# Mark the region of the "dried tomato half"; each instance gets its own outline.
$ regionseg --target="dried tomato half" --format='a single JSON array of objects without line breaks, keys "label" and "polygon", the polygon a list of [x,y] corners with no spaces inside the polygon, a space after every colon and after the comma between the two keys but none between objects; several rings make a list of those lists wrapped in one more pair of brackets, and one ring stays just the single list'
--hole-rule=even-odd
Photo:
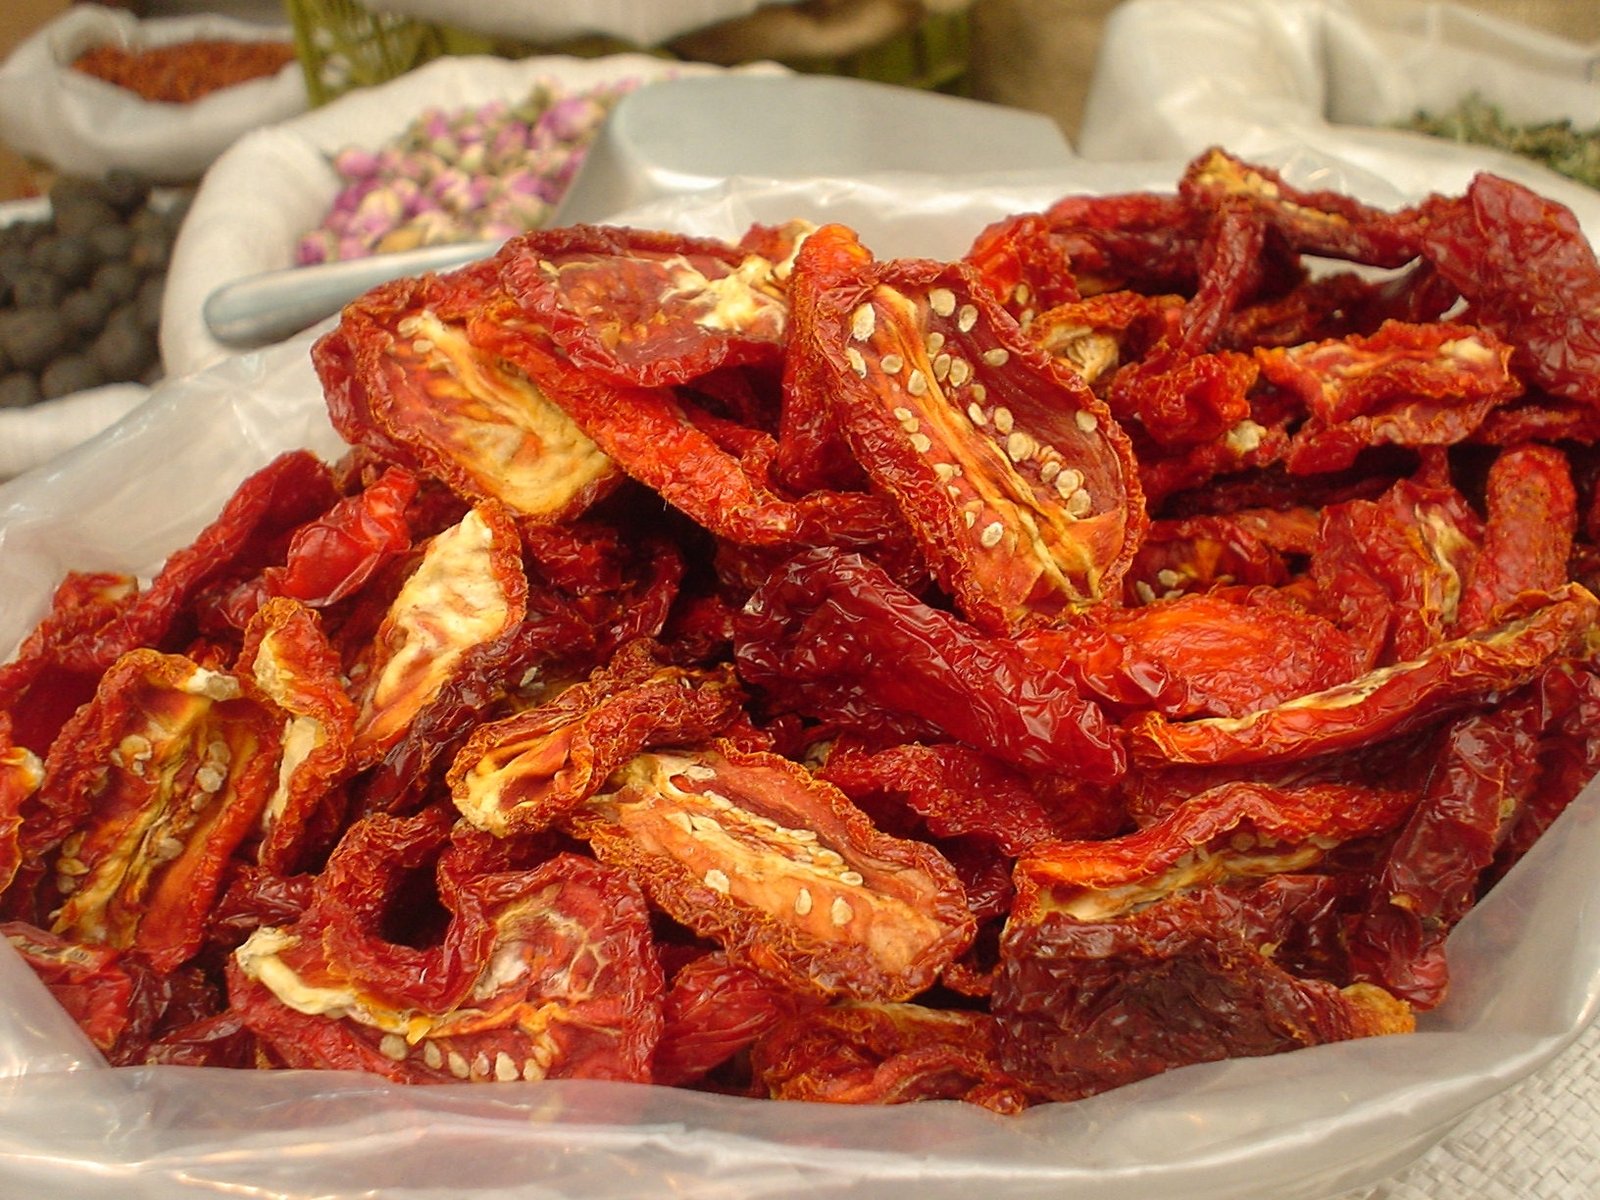
[{"label": "dried tomato half", "polygon": [[716,940],[735,962],[745,963],[816,994],[903,1000],[926,988],[971,940],[974,926],[960,885],[949,865],[930,845],[882,834],[839,790],[813,777],[802,766],[773,754],[742,752],[724,740],[707,746],[642,753],[613,774],[614,790],[596,795],[569,818],[570,829],[592,844],[598,857],[632,871],[657,906],[702,936]]},{"label": "dried tomato half", "polygon": [[817,715],[864,721],[884,712],[906,716],[1018,767],[1069,771],[1092,783],[1109,783],[1124,771],[1127,759],[1117,731],[1097,704],[1082,695],[1070,665],[1031,658],[1009,639],[985,636],[947,613],[923,603],[894,583],[882,568],[858,556],[825,549],[798,555],[771,576],[747,603],[736,624],[736,660],[742,679],[769,691],[777,702]]},{"label": "dried tomato half", "polygon": [[[293,926],[261,928],[235,952],[228,965],[230,1001],[248,1026],[288,1067],[361,1068],[408,1084],[462,1081],[499,1082],[569,1077],[646,1081],[660,1028],[661,970],[650,942],[649,917],[637,889],[623,873],[565,854],[532,868],[457,874],[441,860],[450,827],[435,811],[410,820],[371,817],[352,827],[320,879],[312,908]],[[417,947],[385,938],[384,917],[404,879],[411,873],[432,874],[448,922],[435,941]]]},{"label": "dried tomato half", "polygon": [[[993,631],[1092,605],[1113,592],[1136,547],[1145,522],[1130,444],[1107,409],[1078,377],[1024,335],[967,265],[902,259],[870,264],[852,284],[823,271],[824,296],[810,302],[833,317],[798,329],[789,353],[816,363],[811,379],[827,378],[834,420],[874,484],[894,499],[934,574],[970,620]],[[798,298],[808,286],[808,261],[854,235],[840,226],[826,226],[808,237],[796,258],[793,286]]]},{"label": "dried tomato half", "polygon": [[535,520],[558,520],[577,515],[623,480],[616,466],[567,415],[520,372],[470,340],[467,321],[499,293],[493,264],[477,264],[447,275],[398,280],[374,289],[344,309],[339,326],[314,344],[311,358],[327,397],[333,424],[348,442],[373,448],[386,459],[438,477],[469,500],[494,499]]},{"label": "dried tomato half", "polygon": [[670,665],[650,643],[634,642],[585,682],[568,687],[549,703],[477,727],[456,757],[447,777],[458,810],[476,827],[500,835],[537,832],[550,827],[604,786],[611,772],[648,746],[701,742],[724,731],[740,716],[743,693],[729,668],[694,669]]},{"label": "dried tomato half", "polygon": [[1600,317],[1594,312],[1600,299],[1600,263],[1571,210],[1540,196],[1525,186],[1488,173],[1479,173],[1460,198],[1435,197],[1420,210],[1420,253],[1469,301],[1469,319],[1516,347],[1514,365],[1547,392],[1592,406],[1600,403]]},{"label": "dried tomato half", "polygon": [[511,650],[528,601],[519,532],[503,508],[488,502],[473,509],[456,525],[431,539],[373,638],[371,655],[350,672],[358,709],[352,752],[354,766],[369,765],[397,742],[420,713],[434,701],[452,679],[490,672]]},{"label": "dried tomato half", "polygon": [[939,1099],[959,1099],[1004,1114],[1014,1114],[1029,1106],[1029,1089],[999,1065],[997,1024],[987,1013],[936,1009],[914,1004],[843,1002],[791,1017],[757,1039],[751,1053],[754,1077],[773,1099],[862,1104],[892,1104]]},{"label": "dried tomato half", "polygon": [[247,631],[237,670],[281,714],[283,751],[276,783],[262,815],[262,832],[256,860],[270,871],[296,870],[306,846],[309,826],[349,768],[356,710],[341,681],[339,661],[312,610],[295,600],[274,597],[260,607]]},{"label": "dried tomato half", "polygon": [[1502,624],[1433,646],[1418,658],[1372,671],[1350,682],[1239,717],[1170,721],[1152,713],[1134,719],[1127,727],[1134,761],[1153,766],[1165,763],[1242,764],[1301,758],[1351,748],[1404,732],[1528,682],[1554,659],[1572,652],[1593,631],[1600,602],[1578,584],[1567,584],[1553,593],[1528,593],[1502,613]]},{"label": "dried tomato half", "polygon": [[56,893],[63,897],[51,931],[70,939],[141,951],[158,971],[170,971],[191,957],[200,946],[207,917],[232,853],[256,828],[277,780],[281,740],[279,713],[249,696],[236,677],[199,667],[183,657],[139,649],[123,656],[103,678],[94,699],[71,720],[49,754],[39,800],[50,816],[40,826],[60,846],[52,865]]},{"label": "dried tomato half", "polygon": [[654,387],[688,383],[722,366],[778,362],[787,336],[788,302],[780,277],[781,264],[719,241],[627,228],[582,225],[529,232],[509,241],[497,256],[502,282],[526,312],[545,329],[577,367],[621,384]]}]

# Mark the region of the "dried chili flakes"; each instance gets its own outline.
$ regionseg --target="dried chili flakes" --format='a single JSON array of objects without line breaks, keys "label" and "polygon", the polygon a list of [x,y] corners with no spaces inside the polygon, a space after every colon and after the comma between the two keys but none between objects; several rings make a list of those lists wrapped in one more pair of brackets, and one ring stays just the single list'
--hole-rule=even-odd
[{"label": "dried chili flakes", "polygon": [[0,679],[0,913],[4,932],[113,1062],[362,1069],[409,1083],[597,1078],[843,1104],[959,1099],[1003,1113],[1080,1097],[1188,1064],[1406,1030],[1449,993],[1448,934],[1600,768],[1600,487],[1595,466],[1595,260],[1566,211],[1504,179],[1388,213],[1212,150],[1165,193],[1073,197],[984,229],[961,260],[880,259],[843,225],[757,227],[739,242],[599,227],[541,231],[457,272],[386,284],[354,302],[311,353],[335,425],[353,448],[338,465],[291,453],[256,473],[150,581],[87,569],[68,576]]},{"label": "dried chili flakes", "polygon": [[107,44],[93,47],[74,59],[72,69],[129,90],[148,101],[168,103],[191,103],[222,89],[276,74],[297,58],[293,43],[270,40],[194,39],[170,44],[136,48]]}]

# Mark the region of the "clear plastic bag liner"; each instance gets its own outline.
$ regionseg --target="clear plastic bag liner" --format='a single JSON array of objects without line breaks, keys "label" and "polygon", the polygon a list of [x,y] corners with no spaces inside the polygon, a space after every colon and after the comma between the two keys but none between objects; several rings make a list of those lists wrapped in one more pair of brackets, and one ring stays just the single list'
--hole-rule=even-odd
[{"label": "clear plastic bag liner", "polygon": [[[1107,17],[1078,137],[1078,148],[1086,157],[1115,160],[1184,157],[1217,143],[1249,158],[1296,145],[1348,154],[1362,146],[1366,153],[1427,168],[1439,158],[1432,137],[1389,128],[1423,110],[1442,115],[1476,92],[1515,123],[1569,119],[1582,129],[1600,124],[1599,50],[1455,4],[1406,0],[1125,0]],[[1542,180],[1556,177],[1508,155],[1482,150],[1480,159],[1504,173],[1532,171]]]},{"label": "clear plastic bag liner", "polygon": [[243,133],[305,111],[308,101],[301,66],[293,60],[273,75],[221,89],[187,104],[146,101],[134,92],[73,69],[73,60],[92,47],[109,44],[135,50],[201,39],[291,41],[291,30],[213,14],[140,20],[128,12],[93,4],[75,5],[16,46],[0,67],[0,141],[64,173],[96,178],[115,168],[132,169],[161,182],[188,183],[198,180],[210,163]]},{"label": "clear plastic bag liner", "polygon": [[[923,1200],[1048,1196],[1058,1200],[1314,1198],[1377,1181],[1424,1152],[1470,1109],[1550,1060],[1584,1030],[1600,1003],[1600,791],[1591,786],[1513,872],[1460,925],[1450,941],[1453,993],[1412,1035],[1340,1043],[1273,1057],[1187,1067],[1075,1104],[1045,1105],[1009,1119],[951,1101],[876,1108],[755,1101],[653,1087],[576,1081],[410,1087],[345,1072],[265,1072],[175,1068],[106,1068],[9,948],[0,945],[0,1195],[65,1194],[84,1200],[205,1195],[341,1200],[380,1196],[404,1200],[595,1200],[682,1195],[711,1200],[829,1197]],[[53,583],[70,567],[149,572],[204,525],[244,474],[282,450],[306,445],[331,458],[339,452],[308,359],[310,335],[161,384],[135,414],[41,470],[0,487],[0,646],[13,647],[43,612]],[[618,218],[629,223],[733,236],[754,220],[848,220],[879,255],[957,255],[987,222],[1073,192],[1171,187],[1183,164],[1084,164],[1049,174],[1020,174],[983,189],[915,177],[791,184],[750,180]],[[1367,169],[1298,153],[1278,164],[1298,183],[1310,173],[1340,187]],[[1593,229],[1599,197],[1582,216]]]}]

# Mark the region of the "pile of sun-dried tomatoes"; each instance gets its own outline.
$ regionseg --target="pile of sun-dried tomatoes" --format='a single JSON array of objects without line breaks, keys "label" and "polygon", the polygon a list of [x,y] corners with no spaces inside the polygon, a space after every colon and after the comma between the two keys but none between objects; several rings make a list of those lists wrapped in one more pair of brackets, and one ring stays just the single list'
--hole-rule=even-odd
[{"label": "pile of sun-dried tomatoes", "polygon": [[781,1098],[871,1102],[958,1097],[1004,1111],[1083,1096],[1183,1064],[1406,1029],[1447,992],[1445,935],[1600,767],[1597,600],[1600,269],[1570,213],[1499,177],[1394,213],[1294,186],[1215,151],[1193,162],[1174,193],[1072,198],[985,229],[963,261],[878,260],[843,226],[754,228],[739,245],[607,227],[535,231],[464,271],[387,284],[354,303],[313,352],[334,421],[353,449],[336,465],[292,452],[245,481],[212,524],[145,586],[116,574],[73,573],[0,681],[0,910],[7,935],[114,1062],[366,1069],[403,1081],[617,1078]]}]

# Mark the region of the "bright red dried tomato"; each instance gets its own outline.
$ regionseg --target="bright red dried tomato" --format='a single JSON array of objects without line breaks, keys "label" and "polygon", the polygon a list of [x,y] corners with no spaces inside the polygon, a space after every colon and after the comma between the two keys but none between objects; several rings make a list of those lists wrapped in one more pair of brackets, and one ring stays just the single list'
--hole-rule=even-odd
[{"label": "bright red dried tomato", "polygon": [[1600,603],[1578,584],[1569,584],[1552,593],[1527,593],[1503,612],[1501,624],[1433,646],[1416,659],[1378,669],[1352,681],[1238,718],[1210,718],[1173,722],[1152,713],[1133,720],[1128,726],[1129,742],[1136,763],[1244,764],[1298,758],[1352,748],[1399,734],[1465,707],[1471,706],[1530,681],[1554,659],[1572,652],[1593,632]]},{"label": "bright red dried tomato", "polygon": [[419,714],[435,701],[452,678],[492,673],[509,654],[527,605],[527,583],[522,564],[520,536],[503,508],[486,503],[472,510],[458,525],[432,538],[374,636],[372,653],[350,672],[358,709],[351,753],[353,766],[369,765],[396,743]]},{"label": "bright red dried tomato", "polygon": [[191,957],[201,944],[206,918],[232,853],[257,828],[277,778],[282,739],[279,714],[250,697],[234,676],[201,668],[183,657],[136,649],[123,657],[102,679],[94,700],[78,712],[52,747],[38,799],[48,815],[37,826],[35,853],[51,853],[49,894],[61,898],[52,918],[52,932],[77,941],[139,950],[158,971],[168,972]]},{"label": "bright red dried tomato", "polygon": [[742,752],[726,741],[702,747],[642,753],[613,774],[614,790],[594,796],[568,819],[572,833],[591,842],[598,857],[632,871],[656,905],[692,930],[721,944],[732,960],[776,976],[803,991],[872,999],[906,999],[930,985],[941,969],[970,943],[974,927],[959,883],[947,863],[931,846],[882,834],[840,791],[776,754]]},{"label": "bright red dried tomato", "polygon": [[494,499],[535,520],[550,521],[576,516],[622,481],[621,471],[564,412],[521,373],[469,338],[468,320],[501,294],[492,260],[445,275],[400,280],[374,289],[344,309],[339,326],[312,346],[312,360],[327,396],[333,424],[349,443],[370,447],[386,459],[443,480],[469,500]]},{"label": "bright red dried tomato", "polygon": [[499,835],[538,832],[554,825],[604,786],[612,771],[649,746],[702,742],[727,730],[741,712],[742,691],[727,666],[707,670],[672,666],[655,643],[635,642],[626,647],[586,681],[567,688],[548,703],[477,727],[456,757],[447,777],[457,809],[476,827]]},{"label": "bright red dried tomato", "polygon": [[[867,265],[851,284],[826,275],[827,295],[813,303],[833,317],[798,331],[790,350],[818,386],[827,386],[834,419],[873,484],[893,498],[934,574],[969,619],[994,631],[1091,605],[1114,590],[1138,543],[1144,521],[1131,448],[1110,413],[1077,376],[1025,337],[973,274],[963,265],[900,259]],[[793,285],[798,296],[808,287],[807,261],[854,235],[837,225],[812,233],[798,254]]]},{"label": "bright red dried tomato", "polygon": [[336,788],[349,771],[356,713],[354,704],[342,686],[339,659],[326,639],[312,610],[295,600],[274,597],[260,607],[247,631],[236,669],[240,677],[270,703],[282,719],[282,754],[277,781],[263,812],[257,861],[270,871],[298,869],[310,844],[323,840],[316,825],[334,823],[344,814]]},{"label": "bright red dried tomato", "polygon": [[786,705],[820,714],[888,712],[909,717],[1016,766],[1071,771],[1094,783],[1107,783],[1121,774],[1126,760],[1117,733],[1099,706],[1082,695],[1069,668],[1033,660],[1005,639],[984,636],[948,614],[922,603],[894,583],[880,567],[856,556],[822,550],[798,556],[771,575],[737,619],[736,659],[742,679],[772,693]]}]

